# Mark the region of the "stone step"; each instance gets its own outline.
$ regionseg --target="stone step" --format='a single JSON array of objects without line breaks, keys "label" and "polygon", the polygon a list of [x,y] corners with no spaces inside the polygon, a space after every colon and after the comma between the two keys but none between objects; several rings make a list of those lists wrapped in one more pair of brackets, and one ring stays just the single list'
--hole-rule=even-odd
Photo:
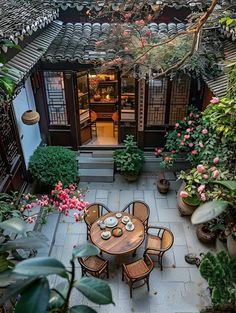
[{"label": "stone step", "polygon": [[80,157],[79,160],[79,171],[80,173],[80,169],[87,169],[85,168],[92,169],[103,169],[108,168],[113,169],[114,167],[114,162],[112,158],[96,158]]},{"label": "stone step", "polygon": [[100,169],[94,168],[81,168],[79,171],[79,175],[81,183],[82,182],[113,182],[114,180],[114,170],[110,168],[104,168]]}]

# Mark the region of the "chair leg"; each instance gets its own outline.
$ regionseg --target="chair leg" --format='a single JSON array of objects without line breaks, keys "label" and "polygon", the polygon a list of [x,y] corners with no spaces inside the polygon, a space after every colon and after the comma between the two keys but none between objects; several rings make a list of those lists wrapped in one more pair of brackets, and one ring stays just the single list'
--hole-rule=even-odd
[{"label": "chair leg", "polygon": [[150,289],[149,282],[149,277],[146,278],[147,287],[148,293]]},{"label": "chair leg", "polygon": [[160,262],[159,260],[160,264],[161,272],[163,270],[162,259],[163,259],[162,254],[159,258]]},{"label": "chair leg", "polygon": [[133,283],[129,284],[130,292],[130,298],[132,298],[132,284]]},{"label": "chair leg", "polygon": [[124,267],[122,265],[122,281],[124,281]]}]

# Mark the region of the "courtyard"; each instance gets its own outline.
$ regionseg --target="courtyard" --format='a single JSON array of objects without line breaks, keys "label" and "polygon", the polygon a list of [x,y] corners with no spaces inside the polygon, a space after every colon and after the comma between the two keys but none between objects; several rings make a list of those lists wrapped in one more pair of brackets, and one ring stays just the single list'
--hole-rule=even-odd
[{"label": "courtyard", "polygon": [[[113,300],[116,305],[97,306],[75,290],[71,299],[72,305],[84,304],[89,305],[99,312],[103,313],[110,312],[114,313],[118,312],[127,313],[131,312],[144,313],[152,313],[156,312],[165,313],[195,313],[200,312],[200,309],[210,304],[210,300],[206,282],[201,276],[197,267],[186,263],[184,257],[188,253],[193,253],[200,254],[210,250],[214,251],[214,247],[204,245],[200,243],[195,234],[195,226],[192,225],[189,218],[180,216],[176,203],[176,194],[181,182],[176,180],[176,176],[171,172],[167,172],[166,175],[171,183],[171,189],[167,195],[163,195],[158,192],[156,186],[156,175],[149,173],[143,173],[137,182],[130,183],[125,181],[119,174],[116,174],[114,183],[88,183],[84,182],[80,184],[80,188],[89,188],[85,199],[90,203],[98,202],[104,204],[113,211],[119,211],[129,202],[135,200],[141,200],[146,202],[150,207],[150,212],[149,225],[164,226],[170,229],[174,235],[174,245],[164,256],[163,263],[164,267],[162,272],[157,264],[150,275],[150,293],[147,292],[146,286],[134,290],[132,300],[129,296],[129,288],[121,279],[121,267],[117,269],[116,262],[113,256],[107,254],[103,254],[103,258],[110,260],[110,278],[105,280],[107,281],[112,290]],[[55,236],[55,241],[50,252],[50,256],[55,257],[68,267],[71,266],[69,262],[74,245],[79,245],[87,243],[86,236],[86,226],[85,222],[75,222],[73,217],[68,217],[61,215]],[[128,263],[142,257],[144,250],[144,242],[138,250],[135,259],[131,255],[122,257],[121,263]],[[46,236],[51,237],[54,230],[49,222],[43,228],[43,232]],[[57,276],[51,276],[50,281],[53,286],[57,285],[62,279]],[[76,273],[79,279],[81,271],[78,261],[76,264]],[[43,250],[38,252],[38,256],[47,256],[48,251]]]}]

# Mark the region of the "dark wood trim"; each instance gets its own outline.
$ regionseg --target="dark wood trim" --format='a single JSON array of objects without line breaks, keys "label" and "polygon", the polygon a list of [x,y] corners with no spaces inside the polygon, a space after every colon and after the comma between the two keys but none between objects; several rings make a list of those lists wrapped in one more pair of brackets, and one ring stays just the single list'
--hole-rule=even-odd
[{"label": "dark wood trim", "polygon": [[75,88],[74,76],[74,72],[70,71],[66,71],[65,73],[64,71],[64,79],[65,93],[66,105],[67,109],[68,121],[70,125],[71,133],[71,141],[73,149],[77,150],[79,146],[78,135],[77,125],[76,112]]},{"label": "dark wood trim", "polygon": [[169,122],[170,108],[171,99],[172,95],[172,86],[173,84],[171,79],[170,81],[170,79],[166,77],[165,79],[167,79],[167,89],[166,94],[167,94],[166,98],[166,102],[165,119],[165,125],[168,129]]},{"label": "dark wood trim", "polygon": [[118,144],[121,143],[121,121],[120,123],[121,117],[121,72],[119,71],[116,72],[118,83],[118,87],[117,91],[118,93],[118,103],[117,107],[118,113]]}]

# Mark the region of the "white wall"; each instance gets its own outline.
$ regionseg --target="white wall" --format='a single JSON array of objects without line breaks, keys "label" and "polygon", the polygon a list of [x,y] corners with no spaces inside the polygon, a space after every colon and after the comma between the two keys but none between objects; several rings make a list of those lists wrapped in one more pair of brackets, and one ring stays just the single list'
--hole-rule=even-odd
[{"label": "white wall", "polygon": [[[36,110],[34,98],[31,83],[29,78],[25,84],[25,86],[13,101],[13,106],[15,114],[19,135],[24,156],[27,169],[30,156],[32,155],[34,151],[40,143],[41,139],[39,127],[39,123],[32,125],[26,125],[22,122],[21,117],[23,113],[27,110]],[[27,101],[26,92],[26,88],[29,101],[29,107]]]}]

